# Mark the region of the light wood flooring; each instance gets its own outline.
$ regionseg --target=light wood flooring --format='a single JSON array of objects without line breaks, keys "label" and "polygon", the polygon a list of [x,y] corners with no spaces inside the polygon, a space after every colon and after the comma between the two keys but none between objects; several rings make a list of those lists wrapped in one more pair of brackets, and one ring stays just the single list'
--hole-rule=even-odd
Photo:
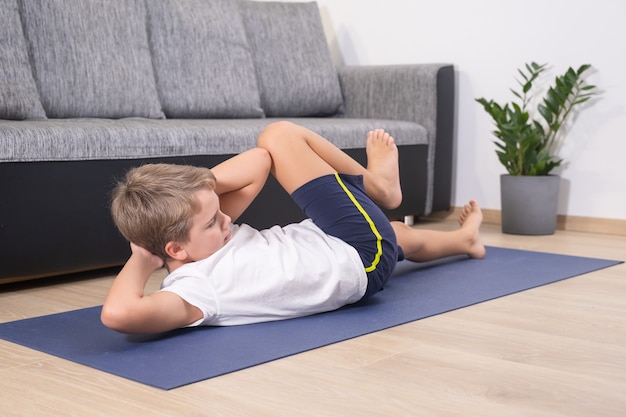
[{"label": "light wood flooring", "polygon": [[[152,388],[0,340],[0,416],[256,416],[584,416],[626,416],[626,265],[621,265],[397,327],[170,391]],[[0,287],[0,322],[4,322],[101,304],[113,276],[88,274],[80,277]],[[626,260],[626,237],[561,231],[552,236],[534,237],[501,234],[498,226],[482,225],[483,240],[487,245],[614,259]],[[444,229],[455,227],[450,221],[416,225],[420,227]],[[157,273],[149,285],[155,289],[163,273]]]}]

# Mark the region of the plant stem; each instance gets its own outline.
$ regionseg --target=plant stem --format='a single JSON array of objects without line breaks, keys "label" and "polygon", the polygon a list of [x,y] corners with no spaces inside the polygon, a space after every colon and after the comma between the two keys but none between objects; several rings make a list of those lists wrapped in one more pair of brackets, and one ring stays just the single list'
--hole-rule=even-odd
[{"label": "plant stem", "polygon": [[556,140],[557,133],[560,129],[562,125],[567,118],[571,110],[578,99],[580,91],[580,87],[578,81],[574,87],[574,95],[573,99],[568,99],[571,95],[566,98],[567,104],[566,102],[565,111],[561,115],[560,119],[556,119],[556,129],[550,126],[550,130],[546,142],[546,149],[551,151],[554,144]]}]

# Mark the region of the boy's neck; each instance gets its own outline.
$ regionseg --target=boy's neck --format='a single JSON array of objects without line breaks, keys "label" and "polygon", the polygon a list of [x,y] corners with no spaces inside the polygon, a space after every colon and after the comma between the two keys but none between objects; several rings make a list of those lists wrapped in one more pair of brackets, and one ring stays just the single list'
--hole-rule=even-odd
[{"label": "boy's neck", "polygon": [[165,263],[165,266],[168,272],[168,273],[172,273],[183,265],[190,262],[185,261],[181,261],[172,259],[168,259]]}]

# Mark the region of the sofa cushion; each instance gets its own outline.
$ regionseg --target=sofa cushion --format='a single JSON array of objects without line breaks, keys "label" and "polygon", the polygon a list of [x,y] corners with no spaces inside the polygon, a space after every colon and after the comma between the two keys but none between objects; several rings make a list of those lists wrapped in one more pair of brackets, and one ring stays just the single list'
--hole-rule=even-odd
[{"label": "sofa cushion", "polygon": [[299,116],[330,115],[335,114],[343,102],[337,73],[332,61],[324,32],[318,7],[315,2],[305,3],[291,3],[243,1],[240,4],[256,67],[263,108],[267,116],[286,117]]},{"label": "sofa cushion", "polygon": [[[257,137],[265,126],[280,119],[263,118],[249,119],[177,119],[155,120],[139,118],[127,118],[119,120],[82,118],[78,119],[50,119],[43,121],[22,121],[0,120],[0,162],[55,161],[113,159],[128,159],[173,156],[224,154],[236,154],[256,146]],[[367,132],[376,128],[384,128],[392,134],[398,146],[419,144],[426,146],[428,142],[426,130],[420,125],[412,122],[391,120],[370,119],[316,118],[307,117],[287,119],[313,130],[341,148],[364,148]]]},{"label": "sofa cushion", "polygon": [[156,89],[147,38],[145,6],[143,0],[41,0],[22,2],[25,34],[31,48],[36,79],[44,109],[49,117],[59,118],[80,117],[102,117],[117,118],[133,116],[163,118]]},{"label": "sofa cushion", "polygon": [[175,1],[147,0],[149,38],[158,92],[165,115],[172,118],[242,118],[263,116],[254,67],[241,17],[236,3],[231,0],[181,0]]},{"label": "sofa cushion", "polygon": [[17,0],[5,0],[0,3],[0,119],[22,119],[45,118],[45,113],[40,101],[38,92],[33,78],[17,4]]}]

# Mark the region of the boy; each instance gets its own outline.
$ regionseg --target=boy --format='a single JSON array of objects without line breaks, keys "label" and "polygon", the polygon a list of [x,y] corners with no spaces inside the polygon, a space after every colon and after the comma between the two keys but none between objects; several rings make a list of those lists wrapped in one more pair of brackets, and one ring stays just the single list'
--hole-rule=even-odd
[{"label": "boy", "polygon": [[[399,222],[389,222],[376,204],[386,208],[396,208],[402,200],[398,171],[398,151],[392,137],[381,129],[369,132],[367,139],[367,167],[362,166],[322,137],[303,127],[287,122],[270,124],[260,135],[257,147],[234,157],[211,169],[170,165],[148,165],[129,171],[125,182],[118,184],[113,194],[112,213],[116,225],[131,243],[132,255],[116,278],[105,300],[101,318],[106,326],[125,333],[158,333],[181,327],[203,325],[236,325],[295,317],[333,310],[374,294],[382,289],[398,260],[404,258],[418,262],[459,254],[481,259],[486,254],[478,233],[483,214],[474,200],[465,206],[460,217],[461,228],[452,232],[415,230]],[[257,231],[246,225],[235,225],[231,222],[242,214],[264,185],[270,171],[310,218],[298,224]],[[144,294],[144,287],[151,274],[164,265],[169,271],[160,291],[149,295]]]}]

